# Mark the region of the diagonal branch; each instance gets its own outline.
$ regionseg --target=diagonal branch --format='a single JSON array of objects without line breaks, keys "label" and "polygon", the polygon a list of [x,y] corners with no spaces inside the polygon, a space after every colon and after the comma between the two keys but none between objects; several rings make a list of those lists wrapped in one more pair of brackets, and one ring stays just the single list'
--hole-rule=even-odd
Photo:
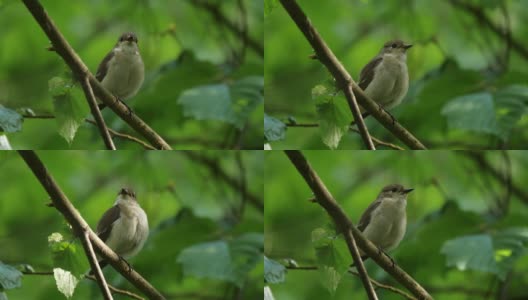
[{"label": "diagonal branch", "polygon": [[[239,180],[231,176],[224,170],[220,166],[217,160],[212,159],[205,156],[195,151],[182,151],[181,153],[185,155],[190,159],[203,165],[209,168],[210,172],[214,174],[219,176],[222,180],[234,189],[238,191],[243,191],[244,187]],[[245,195],[245,199],[256,208],[261,212],[264,212],[264,205],[262,199],[258,196],[246,190]]]},{"label": "diagonal branch", "polygon": [[299,6],[295,0],[280,0],[282,5],[296,24],[315,51],[317,57],[326,67],[335,79],[339,87],[346,91],[351,88],[360,105],[396,137],[412,149],[427,149],[422,143],[400,124],[394,120],[392,116],[382,109],[380,109],[378,104],[368,97],[355,82],[324,41],[310,21]]},{"label": "diagonal branch", "polygon": [[[351,223],[349,224],[342,223],[331,214],[340,232],[343,232],[346,243],[353,259],[354,265],[358,268],[359,276],[363,284],[368,297],[368,299],[374,300],[378,299],[363,263],[362,259],[356,244],[355,239],[348,228],[353,227]],[[311,168],[307,161],[301,153],[300,151],[284,151],[292,163],[302,175],[306,174],[305,180],[310,184],[309,180],[321,187],[320,192],[328,197],[332,197],[330,193],[322,183],[315,172]],[[326,208],[323,204],[324,200],[319,200],[319,195],[313,190],[316,196],[317,202],[322,206]]]},{"label": "diagonal branch", "polygon": [[191,3],[196,6],[204,9],[210,13],[219,23],[224,25],[228,29],[235,34],[236,38],[242,39],[243,43],[247,44],[247,46],[258,54],[262,58],[264,58],[264,46],[254,39],[250,38],[244,30],[244,28],[240,28],[236,24],[232,22],[222,13],[220,9],[219,4],[214,4],[209,1],[199,0],[190,0]]},{"label": "diagonal branch", "polygon": [[91,267],[91,270],[95,270],[95,277],[98,284],[105,299],[113,299],[110,291],[102,272],[95,254],[91,243],[89,237],[88,229],[86,227],[81,237],[81,241],[85,250],[87,257]]},{"label": "diagonal branch", "polygon": [[100,83],[91,73],[88,68],[69,44],[61,33],[38,0],[22,0],[25,5],[51,41],[53,48],[63,59],[68,65],[77,78],[83,78],[87,76],[94,93],[97,97],[135,130],[144,137],[158,149],[167,150],[171,150],[171,147],[147,124],[135,114],[131,114],[128,108],[103,87]]},{"label": "diagonal branch", "polygon": [[508,189],[511,189],[511,193],[518,197],[526,206],[528,203],[528,194],[525,189],[521,188],[519,185],[515,185],[507,179],[508,177],[505,178],[501,172],[491,165],[491,163],[484,157],[484,152],[472,151],[461,151],[459,153],[464,155],[473,160],[481,169],[490,174],[499,182],[503,185]]},{"label": "diagonal branch", "polygon": [[359,107],[354,93],[350,85],[347,85],[344,90],[344,94],[347,100],[349,107],[350,108],[359,130],[359,133],[363,140],[368,150],[376,150],[373,142],[371,136],[370,136]]},{"label": "diagonal branch", "polygon": [[[288,157],[315,195],[317,203],[323,207],[332,218],[340,232],[346,233],[345,237],[351,235],[355,241],[363,251],[379,265],[396,280],[404,286],[414,295],[420,299],[432,300],[432,298],[424,288],[402,269],[393,263],[392,259],[383,253],[379,251],[377,247],[363,236],[361,232],[354,226],[344,211],[338,204],[315,171],[300,151],[289,150],[285,152]],[[358,265],[357,260],[354,264]]]},{"label": "diagonal branch", "polygon": [[81,81],[81,83],[85,96],[95,120],[107,149],[112,150],[117,150],[110,135],[107,127],[98,106],[87,76],[84,76]]},{"label": "diagonal branch", "polygon": [[111,249],[91,230],[89,226],[69,200],[60,188],[34,151],[26,150],[19,150],[18,152],[49,195],[54,207],[61,213],[72,227],[76,236],[81,236],[85,229],[96,251],[133,285],[141,291],[150,299],[165,299],[165,297],[158,291],[146,280],[138,273],[130,267],[130,265],[121,258]]},{"label": "diagonal branch", "polygon": [[494,23],[493,23],[491,19],[487,17],[482,8],[463,1],[457,0],[450,0],[451,4],[464,10],[470,13],[476,18],[479,23],[483,24],[489,28],[492,32],[500,38],[505,40],[509,46],[517,52],[521,56],[528,60],[528,47],[523,45],[519,40],[513,38],[510,30],[502,28]]}]

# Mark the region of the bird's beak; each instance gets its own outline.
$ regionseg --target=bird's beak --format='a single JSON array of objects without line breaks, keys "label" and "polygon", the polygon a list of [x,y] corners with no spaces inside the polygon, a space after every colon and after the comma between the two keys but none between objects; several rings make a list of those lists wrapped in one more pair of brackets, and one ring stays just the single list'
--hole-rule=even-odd
[{"label": "bird's beak", "polygon": [[412,189],[407,189],[403,190],[403,194],[407,194],[413,191],[415,189],[410,188]]},{"label": "bird's beak", "polygon": [[412,44],[405,44],[401,47],[404,48],[406,50],[407,50],[413,46]]}]

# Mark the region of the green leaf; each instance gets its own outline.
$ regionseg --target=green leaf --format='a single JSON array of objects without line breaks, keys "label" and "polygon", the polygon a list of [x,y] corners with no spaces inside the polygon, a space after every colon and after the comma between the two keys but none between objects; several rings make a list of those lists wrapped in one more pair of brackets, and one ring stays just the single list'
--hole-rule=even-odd
[{"label": "green leaf", "polygon": [[14,267],[9,265],[3,264],[0,260],[0,287],[2,290],[6,290],[21,287],[21,279],[23,275],[21,272]]},{"label": "green leaf", "polygon": [[337,239],[335,231],[322,228],[317,228],[312,231],[312,244],[315,249],[317,259],[318,271],[321,281],[326,289],[333,295],[335,292],[344,274],[347,271],[350,260],[346,245],[342,239]]},{"label": "green leaf", "polygon": [[342,94],[336,95],[335,89],[329,84],[316,85],[312,90],[312,97],[315,101],[316,105],[316,109],[319,119],[320,129],[322,133],[322,141],[331,149],[336,149],[342,137],[348,130],[352,119],[352,115],[349,109],[346,100]]},{"label": "green leaf", "polygon": [[212,278],[229,281],[232,281],[231,272],[231,259],[229,252],[228,244],[224,241],[212,241],[214,242],[202,243],[191,246],[183,250],[176,260],[183,265],[184,274],[187,276],[195,276],[201,278]]},{"label": "green leaf", "polygon": [[71,272],[64,270],[60,268],[54,268],[53,270],[54,276],[58,290],[68,298],[71,298],[77,285],[79,281]]},{"label": "green leaf", "polygon": [[262,90],[263,88],[263,78],[259,76],[252,76],[241,79],[230,86],[224,84],[218,84],[202,86],[184,91],[177,101],[184,107],[184,115],[199,120],[218,120],[233,124],[239,129],[243,128],[250,114],[257,106],[263,102]]},{"label": "green leaf", "polygon": [[189,116],[199,120],[209,119],[229,122],[233,122],[230,108],[231,102],[228,86],[224,84],[216,84],[214,85],[207,85],[198,87],[184,91],[178,100],[178,103],[184,107],[184,112],[185,116]]},{"label": "green leaf", "polygon": [[503,140],[507,140],[509,138],[513,128],[518,124],[522,117],[526,114],[528,106],[528,87],[520,85],[510,85],[498,91],[494,94],[496,106],[496,113],[499,135]]},{"label": "green leaf", "polygon": [[286,268],[281,264],[275,260],[269,259],[265,256],[264,257],[264,277],[265,283],[280,283],[285,281]]},{"label": "green leaf", "polygon": [[509,228],[491,235],[486,234],[472,235],[465,236],[450,240],[444,243],[441,252],[447,256],[447,266],[456,266],[460,271],[471,270],[476,270],[495,274],[502,280],[506,279],[506,275],[511,271],[516,260],[526,254],[526,247],[528,243],[528,228],[524,227],[519,228]]},{"label": "green leaf", "polygon": [[485,234],[465,236],[446,241],[442,247],[441,252],[446,255],[448,266],[455,266],[460,270],[474,270],[496,274],[502,281],[513,268],[515,262],[522,256],[526,254],[526,247],[528,243],[528,228],[524,227],[518,228],[509,228],[491,235]]},{"label": "green leaf", "polygon": [[21,130],[22,128],[23,118],[20,114],[13,110],[4,107],[4,106],[0,105],[0,131],[7,132],[17,132]]},{"label": "green leaf", "polygon": [[72,82],[61,77],[54,77],[49,80],[48,85],[49,91],[52,97],[68,95],[72,87]]},{"label": "green leaf", "polygon": [[264,120],[264,134],[267,142],[271,141],[275,141],[282,140],[285,138],[285,134],[287,129],[287,127],[283,122],[278,119],[273,117],[266,114],[265,113]]},{"label": "green leaf", "polygon": [[501,279],[505,279],[506,275],[514,268],[515,262],[526,254],[526,250],[528,246],[528,227],[512,227],[499,232],[492,234],[495,258],[499,270],[498,274]]},{"label": "green leaf", "polygon": [[247,233],[230,242],[222,241],[215,241],[194,245],[183,250],[176,260],[183,265],[183,269],[185,276],[195,276],[201,278],[210,278],[232,282],[238,286],[242,286],[248,274],[257,264],[262,262],[263,235],[260,233]]},{"label": "green leaf", "polygon": [[[185,49],[176,60],[162,67],[160,71],[159,78],[156,78],[154,89],[157,93],[155,94],[160,97],[158,104],[173,105],[175,99],[180,96],[183,91],[192,87],[205,85],[221,75],[217,67],[211,63],[206,61],[201,61],[196,58],[193,52]],[[144,103],[138,105],[149,105]],[[185,77],[185,81],[181,79]]]},{"label": "green leaf", "polygon": [[232,270],[234,281],[232,281],[240,287],[243,285],[249,273],[259,264],[261,265],[263,261],[263,255],[264,235],[261,233],[246,233],[234,240],[229,242],[229,247],[232,260]]},{"label": "green leaf", "polygon": [[248,76],[237,81],[230,87],[230,91],[232,99],[232,108],[234,116],[234,123],[239,129],[243,128],[248,119],[250,114],[263,102],[263,98],[264,78],[261,76]]},{"label": "green leaf", "polygon": [[496,120],[493,99],[492,95],[486,92],[483,92],[457,97],[449,101],[443,108],[441,112],[443,115],[447,117],[448,125],[451,128],[474,131],[484,133],[499,135],[499,132]]},{"label": "green leaf", "polygon": [[528,86],[515,84],[514,85],[510,85],[498,91],[497,94],[504,95],[506,95],[517,98],[521,101],[527,104],[528,104]]},{"label": "green leaf", "polygon": [[52,254],[53,266],[71,272],[74,276],[79,277],[85,273],[89,268],[84,251],[81,245],[69,241],[65,241],[60,233],[52,233],[48,238],[48,244]]},{"label": "green leaf", "polygon": [[277,5],[278,4],[278,0],[265,0],[264,3],[264,16],[267,17]]},{"label": "green leaf", "polygon": [[70,145],[74,138],[77,130],[84,121],[84,119],[89,112],[88,105],[83,97],[82,92],[79,88],[76,88],[71,80],[67,80],[59,77],[55,77],[49,80],[49,90],[54,100],[53,102],[55,111],[56,120],[59,127],[59,133]]},{"label": "green leaf", "polygon": [[312,247],[319,248],[326,247],[332,244],[336,237],[336,234],[326,228],[317,228],[312,231],[311,236]]},{"label": "green leaf", "polygon": [[455,266],[462,271],[470,269],[488,272],[491,273],[498,273],[498,268],[493,255],[493,245],[491,237],[485,234],[460,237],[446,241],[442,247],[441,252],[447,256],[447,266]]}]

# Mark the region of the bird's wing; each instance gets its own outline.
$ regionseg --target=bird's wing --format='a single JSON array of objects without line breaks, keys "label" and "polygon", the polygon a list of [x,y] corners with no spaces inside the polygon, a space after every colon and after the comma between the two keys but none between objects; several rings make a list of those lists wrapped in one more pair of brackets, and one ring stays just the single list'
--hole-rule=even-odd
[{"label": "bird's wing", "polygon": [[359,222],[357,226],[358,229],[363,232],[367,226],[370,222],[372,214],[373,211],[381,204],[381,200],[377,200],[370,204],[361,217]]},{"label": "bird's wing", "polygon": [[118,205],[114,205],[104,213],[102,217],[97,225],[96,232],[100,239],[106,242],[106,241],[110,234],[113,225],[115,221],[119,218],[120,214],[120,209]]},{"label": "bird's wing", "polygon": [[99,65],[97,71],[96,75],[96,79],[101,82],[103,80],[107,73],[108,69],[108,63],[114,55],[114,51],[112,50],[107,54]]},{"label": "bird's wing", "polygon": [[360,80],[358,85],[360,86],[362,90],[365,90],[373,79],[374,75],[374,70],[379,63],[381,63],[381,62],[383,58],[380,56],[370,61],[361,71],[360,76]]}]

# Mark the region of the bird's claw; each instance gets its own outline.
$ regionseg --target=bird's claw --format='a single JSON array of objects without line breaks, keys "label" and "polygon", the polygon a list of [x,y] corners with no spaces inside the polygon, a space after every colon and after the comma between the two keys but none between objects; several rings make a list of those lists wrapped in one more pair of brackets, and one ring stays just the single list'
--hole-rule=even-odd
[{"label": "bird's claw", "polygon": [[121,99],[119,97],[115,96],[115,102],[120,102],[127,108],[128,112],[128,116],[131,116],[133,112],[132,110],[128,105],[128,104]]},{"label": "bird's claw", "polygon": [[128,268],[127,272],[131,273],[130,272],[132,271],[132,267],[131,266],[128,262],[128,261],[123,258],[123,257],[119,255],[119,259],[123,261],[123,262],[127,264]]}]

